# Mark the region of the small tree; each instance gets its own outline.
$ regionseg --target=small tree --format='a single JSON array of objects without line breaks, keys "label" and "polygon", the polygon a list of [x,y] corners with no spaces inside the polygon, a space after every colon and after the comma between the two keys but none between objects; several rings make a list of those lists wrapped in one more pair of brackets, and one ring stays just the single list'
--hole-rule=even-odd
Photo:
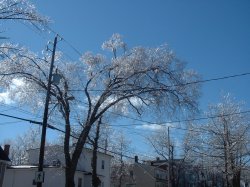
[{"label": "small tree", "polygon": [[148,136],[147,139],[150,144],[153,148],[157,155],[167,160],[171,157],[171,152],[169,156],[169,149],[173,149],[171,148],[174,147],[174,142],[172,142],[168,140],[171,138],[167,137],[171,135],[168,135],[168,127],[161,127],[161,128],[157,130]]},{"label": "small tree", "polygon": [[193,150],[202,158],[203,165],[208,167],[215,168],[223,174],[225,179],[224,186],[229,187],[239,187],[240,185],[241,174],[246,165],[249,161],[249,122],[248,124],[249,118],[246,113],[242,113],[242,104],[234,101],[229,95],[223,96],[222,102],[216,105],[211,105],[207,114],[209,118],[208,123],[197,126],[200,132],[195,135],[196,140],[193,142],[199,142],[199,146],[197,143],[193,146]]},{"label": "small tree", "polygon": [[130,144],[132,143],[128,139],[123,132],[119,132],[121,133],[117,133],[112,144],[112,150],[117,154],[115,154],[112,162],[111,171],[111,182],[119,187],[121,187],[125,184],[126,180],[126,176],[130,175],[129,174],[129,164],[125,156],[126,155],[128,155],[128,151],[132,150],[131,149]]},{"label": "small tree", "polygon": [[179,186],[180,174],[185,167],[186,167],[186,163],[185,163],[189,158],[189,150],[187,149],[184,150],[181,158],[177,161],[177,159],[175,162],[174,158],[177,156],[174,154],[174,150],[176,146],[174,140],[171,140],[170,136],[170,131],[173,130],[169,125],[169,127],[165,126],[161,126],[161,128],[156,130],[155,132],[147,137],[147,139],[149,143],[152,147],[157,155],[158,156],[168,161],[168,170],[170,170],[169,175],[171,176],[168,176],[171,184],[171,186],[175,187]]},{"label": "small tree", "polygon": [[34,5],[27,0],[2,0],[0,6],[0,20],[9,20],[24,21],[29,23],[37,27],[40,25],[46,25],[48,22],[48,18],[45,17],[39,14],[36,9]]},{"label": "small tree", "polygon": [[[6,21],[19,21],[25,23],[31,24],[31,25],[40,30],[43,30],[47,25],[49,23],[49,19],[46,17],[41,15],[37,12],[36,7],[32,3],[27,0],[1,0],[0,5],[0,20],[1,22]],[[2,43],[0,46],[0,57],[3,58],[9,57],[9,53],[11,50],[14,54],[15,53],[20,50],[17,45],[12,45],[8,43]],[[0,37],[0,38],[4,38],[5,37]]]},{"label": "small tree", "polygon": [[10,145],[11,145],[10,150],[10,155],[9,155],[12,165],[18,165],[27,164],[27,150],[30,149],[39,147],[40,143],[40,135],[39,137],[40,132],[36,128],[32,127],[30,127],[27,132],[18,136],[14,139],[8,139],[4,142]]}]

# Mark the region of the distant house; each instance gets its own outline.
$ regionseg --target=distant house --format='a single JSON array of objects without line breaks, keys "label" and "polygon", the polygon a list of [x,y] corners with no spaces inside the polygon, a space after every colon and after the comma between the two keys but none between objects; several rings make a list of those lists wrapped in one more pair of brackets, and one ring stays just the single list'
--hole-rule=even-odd
[{"label": "distant house", "polygon": [[9,145],[5,145],[4,147],[4,151],[0,145],[0,187],[2,187],[3,182],[5,174],[5,172],[7,165],[11,164],[10,163],[10,160],[8,156],[9,152]]},{"label": "distant house", "polygon": [[167,171],[161,168],[153,166],[147,164],[143,164],[136,162],[133,166],[131,171],[130,172],[131,178],[132,176],[135,182],[134,185],[136,187],[167,187],[167,183],[168,177]]},{"label": "distant house", "polygon": [[199,187],[203,186],[210,187],[222,187],[223,185],[223,177],[221,174],[210,168],[206,168],[206,167],[200,164],[195,164],[192,162],[182,159],[174,159],[170,160],[170,162],[167,160],[163,160],[157,159],[153,161],[149,161],[150,165],[152,166],[161,168],[168,171],[168,168],[170,168],[170,178],[169,176],[170,185],[177,187]]},{"label": "distant house", "polygon": [[[28,152],[28,161],[27,165],[11,166],[6,169],[6,173],[3,185],[3,187],[34,187],[36,184],[35,178],[38,167],[37,169],[39,154],[39,149],[29,149]],[[45,148],[44,172],[45,172],[43,187],[55,187],[53,186],[63,187],[65,184],[65,164],[63,150],[62,146],[55,145],[53,146],[49,146]],[[92,173],[91,174],[92,169],[91,165],[92,157],[92,150],[90,149],[84,148],[78,162],[77,168],[75,176],[75,187],[91,187]],[[101,182],[101,187],[110,187],[110,163],[112,156],[99,152],[98,151],[97,169],[97,173],[99,178]]]},{"label": "distant house", "polygon": [[[183,159],[174,159],[170,160],[170,162],[167,160],[163,160],[157,159],[152,161],[148,161],[148,163],[152,166],[166,170],[168,173],[166,174],[168,175],[170,174],[169,181],[170,185],[178,187],[198,187],[202,186],[211,187],[213,186],[211,179],[211,178],[215,176],[210,176],[210,173],[205,170],[202,166],[197,166]],[[217,186],[220,186],[221,181],[218,181],[222,178],[219,178],[216,183],[217,183]],[[169,169],[170,167],[170,172],[168,172],[168,167]]]},{"label": "distant house", "polygon": [[[195,166],[187,162],[182,159],[173,159],[169,164],[169,160],[160,160],[158,157],[156,160],[152,160],[144,161],[143,163],[139,163],[137,157],[135,157],[135,163],[131,164],[128,171],[126,176],[123,177],[122,187],[166,187],[170,186],[181,187],[198,187],[202,186],[211,187],[222,187],[222,176],[214,173],[209,173],[209,171],[200,166]],[[118,187],[119,185],[115,180],[111,186],[114,187]],[[169,171],[169,167],[170,169],[170,174]]]},{"label": "distant house", "polygon": [[[127,175],[123,177],[122,187],[167,187],[167,182],[168,178],[167,171],[159,167],[153,166],[151,164],[147,163],[139,163],[138,161],[138,157],[135,157],[135,162],[128,167],[129,169],[127,170],[129,170]],[[118,187],[120,182],[116,180],[112,180],[112,187]]]}]

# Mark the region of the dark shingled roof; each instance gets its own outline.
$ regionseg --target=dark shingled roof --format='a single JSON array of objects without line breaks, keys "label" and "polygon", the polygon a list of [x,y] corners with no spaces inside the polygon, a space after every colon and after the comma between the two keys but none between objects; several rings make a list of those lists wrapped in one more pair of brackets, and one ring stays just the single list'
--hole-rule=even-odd
[{"label": "dark shingled roof", "polygon": [[10,161],[10,160],[6,154],[5,153],[1,146],[0,147],[0,162],[1,160],[6,161]]}]

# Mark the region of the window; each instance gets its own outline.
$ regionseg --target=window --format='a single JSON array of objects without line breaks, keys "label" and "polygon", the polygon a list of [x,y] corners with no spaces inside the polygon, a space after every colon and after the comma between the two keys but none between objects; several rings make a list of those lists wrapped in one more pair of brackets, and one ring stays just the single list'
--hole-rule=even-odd
[{"label": "window", "polygon": [[78,178],[78,187],[82,187],[82,178]]},{"label": "window", "polygon": [[105,162],[106,161],[102,160],[101,168],[104,169],[105,167]]}]

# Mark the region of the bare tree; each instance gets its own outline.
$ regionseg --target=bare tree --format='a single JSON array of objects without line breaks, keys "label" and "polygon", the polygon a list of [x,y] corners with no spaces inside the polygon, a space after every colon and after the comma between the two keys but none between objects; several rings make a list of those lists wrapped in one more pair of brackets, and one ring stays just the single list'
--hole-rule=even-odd
[{"label": "bare tree", "polygon": [[[1,22],[8,21],[17,21],[30,24],[34,27],[41,31],[42,30],[44,30],[47,26],[49,22],[48,18],[39,14],[34,4],[27,0],[1,0],[0,5],[0,20]],[[15,53],[20,50],[17,45],[13,45],[9,43],[1,43],[0,48],[0,57],[3,58],[9,57],[9,52]],[[5,39],[5,37],[1,36],[0,39]]]},{"label": "bare tree", "polygon": [[122,132],[118,132],[114,138],[114,140],[111,147],[114,152],[116,152],[113,159],[111,169],[111,181],[115,186],[122,187],[126,182],[126,176],[130,175],[129,174],[129,162],[126,156],[131,149],[131,145],[130,147],[131,141],[124,135],[126,134]]},{"label": "bare tree", "polygon": [[246,113],[242,113],[242,103],[238,103],[233,100],[229,94],[223,97],[222,102],[216,105],[211,105],[207,114],[210,119],[209,119],[208,123],[197,126],[200,131],[196,133],[196,145],[193,145],[192,150],[198,155],[202,158],[202,162],[205,167],[215,168],[221,172],[224,176],[225,181],[223,186],[230,187],[239,187],[240,185],[241,174],[244,169],[249,161],[249,135],[250,131],[249,126],[249,117]]},{"label": "bare tree", "polygon": [[34,127],[30,127],[25,133],[18,136],[14,139],[8,139],[4,141],[7,144],[11,145],[10,150],[10,154],[9,156],[11,160],[11,164],[14,165],[18,165],[27,164],[28,159],[27,154],[27,150],[30,149],[39,147],[40,141],[40,137],[39,135],[40,133],[38,129]]},{"label": "bare tree", "polygon": [[[162,128],[158,129],[147,137],[147,140],[154,150],[157,155],[161,158],[165,159],[168,163],[168,168],[166,169],[170,170],[169,175],[171,186],[175,187],[179,186],[180,176],[181,172],[183,172],[187,164],[186,162],[189,160],[189,154],[190,150],[184,148],[185,144],[185,142],[183,142],[183,150],[179,151],[179,154],[181,154],[181,158],[180,155],[176,160],[177,156],[174,151],[176,147],[176,142],[172,139],[170,137],[170,133],[172,129],[171,126],[167,126],[162,126],[160,127]],[[181,147],[181,143],[180,141],[180,145]]]},{"label": "bare tree", "polygon": [[[114,57],[109,60],[101,55],[94,55],[90,52],[85,53],[82,58],[82,64],[70,63],[64,61],[58,65],[57,69],[62,78],[59,85],[53,85],[51,91],[51,103],[58,107],[58,111],[63,117],[65,125],[64,151],[66,166],[66,187],[70,187],[74,186],[74,177],[79,157],[85,144],[91,128],[96,121],[108,111],[112,110],[117,112],[132,111],[139,115],[146,110],[164,109],[169,115],[182,110],[191,111],[197,108],[197,98],[199,94],[198,84],[190,84],[190,82],[197,81],[199,77],[194,71],[186,70],[184,64],[176,58],[172,51],[166,45],[155,48],[136,47],[126,51],[122,51],[126,46],[119,34],[114,34],[111,39],[103,43],[103,48],[112,51]],[[37,105],[41,104],[44,98],[44,93],[47,89],[48,67],[47,57],[40,58],[29,52],[19,51],[18,53],[12,54],[10,58],[3,60],[0,64],[1,68],[0,73],[2,75],[0,84],[8,89],[18,93],[19,101],[26,102]],[[71,130],[71,119],[72,115],[76,115],[81,123],[79,137],[71,155],[69,149]],[[14,89],[11,85],[15,79],[22,80],[22,89]],[[78,107],[81,103],[83,106],[83,111]]]},{"label": "bare tree", "polygon": [[157,155],[166,160],[168,160],[170,156],[169,153],[169,149],[171,149],[171,147],[174,147],[174,142],[169,141],[168,129],[167,129],[168,127],[163,126],[159,129],[158,129],[147,137],[147,139],[150,144],[153,148]]},{"label": "bare tree", "polygon": [[45,17],[39,14],[36,9],[35,5],[30,2],[27,0],[1,0],[0,7],[0,20],[7,20],[22,21],[27,22],[35,26],[35,27],[44,26],[48,23],[48,18]]}]

